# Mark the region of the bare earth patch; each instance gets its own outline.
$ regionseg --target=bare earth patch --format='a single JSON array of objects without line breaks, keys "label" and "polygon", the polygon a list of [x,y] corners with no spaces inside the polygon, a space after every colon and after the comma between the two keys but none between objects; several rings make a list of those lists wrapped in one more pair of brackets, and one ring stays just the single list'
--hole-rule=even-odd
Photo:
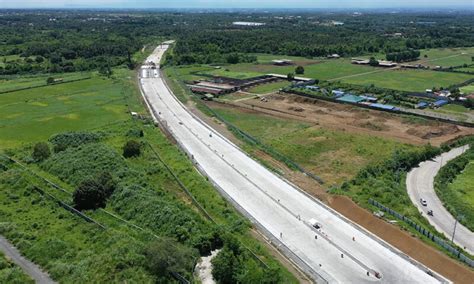
[{"label": "bare earth patch", "polygon": [[329,129],[340,130],[357,133],[363,133],[385,138],[392,138],[404,143],[419,145],[429,143],[433,145],[439,145],[456,137],[465,135],[474,134],[474,129],[436,121],[410,121],[397,115],[379,111],[363,109],[353,106],[345,105],[292,95],[284,95],[274,94],[266,97],[268,101],[263,103],[261,100],[252,99],[233,104],[236,106],[245,108],[279,117],[295,119],[301,121],[313,123]]}]

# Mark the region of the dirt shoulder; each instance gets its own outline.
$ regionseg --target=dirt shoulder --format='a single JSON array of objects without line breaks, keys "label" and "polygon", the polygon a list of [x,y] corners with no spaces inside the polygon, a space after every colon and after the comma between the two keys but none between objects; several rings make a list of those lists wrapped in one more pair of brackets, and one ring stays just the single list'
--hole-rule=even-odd
[{"label": "dirt shoulder", "polygon": [[358,224],[387,242],[406,254],[456,283],[471,283],[474,278],[474,271],[445,255],[443,253],[428,245],[416,237],[407,232],[376,217],[368,211],[360,207],[347,197],[341,196],[332,196],[330,206],[349,219]]}]

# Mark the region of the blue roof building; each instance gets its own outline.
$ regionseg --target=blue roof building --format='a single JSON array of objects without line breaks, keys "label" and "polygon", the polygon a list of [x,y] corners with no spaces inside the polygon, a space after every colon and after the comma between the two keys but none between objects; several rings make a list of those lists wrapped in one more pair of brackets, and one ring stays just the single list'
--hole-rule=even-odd
[{"label": "blue roof building", "polygon": [[429,106],[430,105],[426,102],[421,102],[417,104],[416,107],[416,108],[421,109],[423,109]]},{"label": "blue roof building", "polygon": [[439,100],[433,103],[434,108],[435,107],[440,107],[445,105],[449,103],[449,101],[447,100]]},{"label": "blue roof building", "polygon": [[395,111],[401,110],[400,109],[394,106],[390,105],[381,104],[377,103],[374,103],[370,104],[370,107],[386,110],[390,110]]}]

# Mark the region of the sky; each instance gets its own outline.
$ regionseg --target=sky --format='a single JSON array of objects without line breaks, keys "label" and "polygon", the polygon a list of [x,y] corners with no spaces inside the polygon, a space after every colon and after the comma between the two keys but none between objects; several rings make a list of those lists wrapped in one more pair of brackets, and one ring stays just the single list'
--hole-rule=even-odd
[{"label": "sky", "polygon": [[408,8],[412,7],[421,8],[436,8],[467,7],[474,10],[474,0],[0,0],[0,9],[3,8]]}]

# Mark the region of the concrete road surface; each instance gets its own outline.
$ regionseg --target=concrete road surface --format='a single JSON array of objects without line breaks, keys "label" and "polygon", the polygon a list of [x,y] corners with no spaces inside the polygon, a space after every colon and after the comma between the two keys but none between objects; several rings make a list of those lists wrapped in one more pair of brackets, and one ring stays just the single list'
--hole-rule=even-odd
[{"label": "concrete road surface", "polygon": [[[434,189],[434,179],[441,167],[451,160],[457,157],[467,150],[469,146],[463,146],[442,154],[434,159],[420,163],[418,167],[409,172],[406,182],[408,193],[413,203],[417,206],[420,211],[436,229],[451,240],[455,223],[455,219],[444,207],[441,201],[438,197]],[[459,223],[457,222],[454,242],[472,255],[474,252],[474,233]],[[426,207],[420,203],[420,198],[426,199]],[[428,210],[433,210],[433,217],[427,214]]]},{"label": "concrete road surface", "polygon": [[0,236],[0,251],[1,251],[16,264],[28,275],[38,284],[46,284],[55,283],[49,276],[49,275],[45,273],[35,264],[28,260],[24,258],[14,246],[7,240],[2,236]]},{"label": "concrete road surface", "polygon": [[[448,281],[434,272],[427,273],[428,269],[356,225],[315,199],[309,196],[287,181],[277,176],[249,157],[235,145],[188,111],[177,99],[168,88],[162,78],[141,78],[142,93],[155,119],[171,133],[199,170],[209,178],[220,192],[244,214],[287,256],[316,281],[336,283],[366,283],[373,282],[396,283],[431,283]],[[157,48],[154,53],[147,61],[160,59],[167,48],[166,44]],[[322,228],[317,229],[310,224],[309,219],[316,219]]]}]

